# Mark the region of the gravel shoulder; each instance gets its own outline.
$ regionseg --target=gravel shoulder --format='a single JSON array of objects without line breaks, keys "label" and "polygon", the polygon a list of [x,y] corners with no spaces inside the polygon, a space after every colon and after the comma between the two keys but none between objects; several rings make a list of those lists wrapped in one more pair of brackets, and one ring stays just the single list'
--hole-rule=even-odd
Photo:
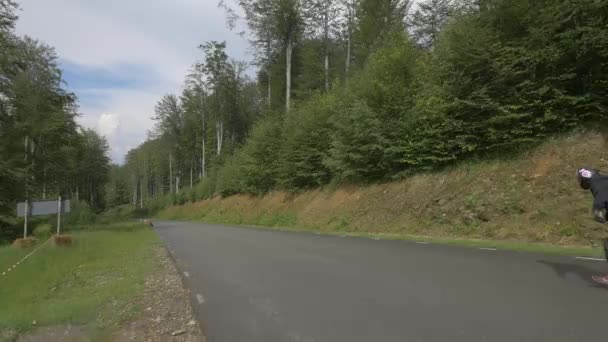
[{"label": "gravel shoulder", "polygon": [[182,279],[173,261],[164,247],[159,247],[157,253],[160,264],[159,270],[147,277],[144,293],[138,304],[142,309],[142,314],[135,320],[131,322],[116,334],[114,340],[119,342],[128,341],[165,341],[188,342],[204,342],[205,338],[199,324],[194,315],[190,300],[190,294],[183,284]]}]

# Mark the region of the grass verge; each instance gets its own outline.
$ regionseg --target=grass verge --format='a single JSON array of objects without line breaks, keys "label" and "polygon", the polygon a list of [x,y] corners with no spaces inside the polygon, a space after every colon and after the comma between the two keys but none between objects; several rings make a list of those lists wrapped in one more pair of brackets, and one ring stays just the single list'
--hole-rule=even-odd
[{"label": "grass verge", "polygon": [[0,246],[0,275],[31,251],[30,249],[19,249],[8,245],[6,246]]},{"label": "grass verge", "polygon": [[573,246],[563,246],[540,243],[536,243],[516,241],[501,241],[477,239],[436,237],[408,234],[375,233],[363,232],[355,232],[323,230],[295,227],[266,226],[246,224],[224,223],[217,221],[209,222],[198,220],[187,219],[183,221],[202,222],[216,224],[228,224],[245,228],[251,228],[269,230],[318,234],[333,236],[343,236],[387,240],[396,240],[421,242],[477,248],[494,248],[512,251],[549,254],[600,258],[604,258],[604,253],[601,247]]},{"label": "grass verge", "polygon": [[[73,233],[74,243],[70,248],[58,247],[48,244],[6,276],[0,279],[0,333],[0,338],[10,339],[31,329],[35,326],[47,326],[69,323],[86,327],[93,337],[100,336],[119,327],[124,322],[133,317],[140,309],[133,305],[134,299],[143,289],[145,276],[154,270],[156,266],[153,248],[159,241],[155,233],[146,226],[138,223],[122,223],[104,226],[103,230],[93,229]],[[15,260],[23,252],[9,247],[2,247],[0,254],[2,264],[9,260]]]},{"label": "grass verge", "polygon": [[598,257],[602,255],[601,250],[591,247],[608,237],[608,226],[593,221],[590,210],[593,195],[581,189],[573,175],[578,167],[588,165],[604,170],[608,169],[608,142],[605,132],[589,131],[578,131],[548,139],[544,144],[515,156],[505,156],[501,158],[465,161],[435,172],[421,173],[386,183],[350,185],[312,189],[296,193],[277,190],[260,196],[241,194],[226,197],[216,196],[162,209],[157,216],[166,219],[189,220],[202,222],[277,227],[297,227],[301,230],[343,235],[431,241],[442,243],[549,253],[569,254]]}]

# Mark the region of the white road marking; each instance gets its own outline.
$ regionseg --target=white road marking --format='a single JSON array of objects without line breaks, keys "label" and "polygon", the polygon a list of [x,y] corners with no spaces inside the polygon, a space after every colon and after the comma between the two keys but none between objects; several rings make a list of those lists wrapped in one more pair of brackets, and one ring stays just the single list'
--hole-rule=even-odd
[{"label": "white road marking", "polygon": [[422,241],[418,241],[415,243],[419,244],[423,244],[426,245],[427,244],[431,244],[428,242]]},{"label": "white road marking", "polygon": [[374,237],[373,240],[380,240],[380,238],[378,237]]},{"label": "white road marking", "polygon": [[576,257],[576,259],[583,260],[600,261],[605,261],[605,259],[596,258],[584,257]]},{"label": "white road marking", "polygon": [[196,294],[196,298],[199,304],[201,305],[205,303],[205,301],[204,297],[200,294]]},{"label": "white road marking", "polygon": [[35,249],[25,256],[15,264],[11,266],[8,270],[2,273],[2,275],[7,275],[5,274],[16,268],[19,264],[27,259],[35,253],[41,248],[47,244],[51,239],[52,238],[49,238],[43,243],[35,248]]},{"label": "white road marking", "polygon": [[186,271],[183,272],[186,277],[190,277],[190,274]]},{"label": "white road marking", "polygon": [[492,248],[482,247],[478,249],[482,250],[495,251],[498,249],[494,248]]}]

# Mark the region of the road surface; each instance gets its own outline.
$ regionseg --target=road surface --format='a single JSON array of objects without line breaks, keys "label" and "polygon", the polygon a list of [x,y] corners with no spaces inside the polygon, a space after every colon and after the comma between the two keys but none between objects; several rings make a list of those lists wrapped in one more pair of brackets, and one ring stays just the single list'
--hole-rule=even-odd
[{"label": "road surface", "polygon": [[370,239],[283,232],[192,223],[155,222],[155,227],[175,258],[189,288],[209,342],[249,342],[359,342],[408,341],[432,342],[519,341],[584,342],[608,340],[608,290],[592,282],[591,275],[608,271],[605,262],[578,260],[573,258],[397,241],[377,241]]}]

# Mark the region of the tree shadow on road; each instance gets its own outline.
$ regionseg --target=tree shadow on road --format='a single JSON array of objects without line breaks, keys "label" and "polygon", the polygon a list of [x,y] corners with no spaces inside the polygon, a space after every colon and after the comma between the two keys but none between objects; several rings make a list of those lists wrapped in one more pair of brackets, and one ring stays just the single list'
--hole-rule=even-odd
[{"label": "tree shadow on road", "polygon": [[567,263],[543,260],[536,261],[553,269],[553,270],[560,278],[564,279],[568,279],[569,274],[575,275],[585,282],[591,287],[599,288],[608,289],[607,287],[600,284],[596,282],[592,279],[592,276],[602,274],[597,267],[593,268],[584,265],[573,263]]}]

